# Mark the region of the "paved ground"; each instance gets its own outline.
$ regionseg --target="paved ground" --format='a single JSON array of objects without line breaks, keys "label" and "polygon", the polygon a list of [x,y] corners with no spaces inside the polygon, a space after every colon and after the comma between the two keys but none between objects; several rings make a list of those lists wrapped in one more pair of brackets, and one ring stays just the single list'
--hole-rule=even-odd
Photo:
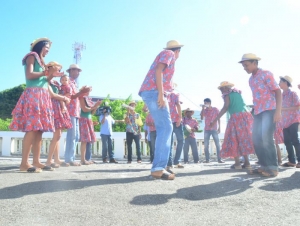
[{"label": "paved ground", "polygon": [[0,158],[0,225],[124,225],[278,225],[298,224],[300,218],[299,196],[300,180],[300,169],[282,169],[278,177],[269,179],[247,175],[245,171],[236,171],[228,169],[232,162],[227,162],[223,164],[212,163],[208,164],[189,164],[183,169],[174,169],[177,176],[174,181],[152,180],[149,175],[150,164],[146,162],[141,164],[134,163],[130,165],[124,163],[114,164],[97,164],[88,166],[61,168],[54,171],[31,174],[27,173],[18,173],[17,166],[21,160],[13,158]]}]

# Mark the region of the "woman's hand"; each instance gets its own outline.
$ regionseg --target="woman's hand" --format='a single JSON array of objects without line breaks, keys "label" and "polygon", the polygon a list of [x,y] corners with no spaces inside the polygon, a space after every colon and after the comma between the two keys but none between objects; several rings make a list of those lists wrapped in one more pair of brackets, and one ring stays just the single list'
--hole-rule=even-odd
[{"label": "woman's hand", "polygon": [[65,72],[62,72],[58,71],[62,68],[55,66],[50,66],[52,67],[48,67],[48,74],[53,76],[56,77],[60,77],[65,74],[63,73]]}]

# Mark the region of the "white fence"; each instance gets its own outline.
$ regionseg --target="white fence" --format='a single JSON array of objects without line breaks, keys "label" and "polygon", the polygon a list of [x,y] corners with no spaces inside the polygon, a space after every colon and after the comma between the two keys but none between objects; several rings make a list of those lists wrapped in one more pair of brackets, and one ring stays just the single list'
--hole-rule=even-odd
[{"label": "white fence", "polygon": [[[21,155],[22,151],[22,144],[24,133],[22,132],[13,132],[9,131],[1,132],[0,130],[0,156],[8,156]],[[126,134],[125,132],[115,132],[112,137],[113,143],[114,154],[116,159],[123,159],[127,157]],[[102,146],[101,139],[99,131],[96,135],[97,140],[92,146],[92,154],[94,158],[101,158],[102,154]],[[43,134],[42,146],[41,151],[41,155],[46,155],[48,154],[50,142],[53,134],[47,132]],[[203,133],[196,133],[197,144],[198,148],[199,155],[201,160],[205,159],[204,148],[204,142]],[[149,149],[142,136],[142,138],[140,142],[142,158],[149,158]],[[63,157],[64,155],[65,144],[66,136],[66,132],[63,132],[61,137],[59,146],[60,148],[60,156]],[[209,151],[212,159],[216,159],[216,149],[213,140],[210,140]],[[286,151],[284,145],[281,145],[282,155],[284,158],[286,155]],[[175,154],[176,144],[176,136],[174,136],[173,154]],[[224,135],[222,132],[219,136],[221,145],[223,141]],[[133,153],[134,157],[136,153],[134,141],[132,145]],[[76,154],[80,156],[80,142],[78,145]],[[192,160],[191,156],[189,159]],[[191,154],[191,150],[189,153]]]}]

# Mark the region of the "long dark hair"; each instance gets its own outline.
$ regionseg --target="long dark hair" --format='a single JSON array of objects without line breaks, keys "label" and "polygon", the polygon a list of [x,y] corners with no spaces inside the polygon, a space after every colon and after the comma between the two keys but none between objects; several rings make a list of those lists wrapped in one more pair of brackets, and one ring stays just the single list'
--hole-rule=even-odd
[{"label": "long dark hair", "polygon": [[45,65],[43,58],[43,56],[41,54],[43,48],[46,44],[50,44],[49,43],[48,41],[41,41],[39,42],[33,47],[32,52],[36,52],[39,56],[43,65]]}]

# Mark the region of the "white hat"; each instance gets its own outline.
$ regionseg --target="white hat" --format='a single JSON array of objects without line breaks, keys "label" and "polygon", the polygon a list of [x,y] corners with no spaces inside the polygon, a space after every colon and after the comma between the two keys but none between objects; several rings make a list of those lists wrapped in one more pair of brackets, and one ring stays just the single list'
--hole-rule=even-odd
[{"label": "white hat", "polygon": [[234,86],[234,84],[227,81],[222,81],[224,82],[221,82],[219,87],[217,88],[220,89],[222,87],[229,87],[230,88]]},{"label": "white hat", "polygon": [[242,57],[241,61],[237,62],[240,63],[242,63],[244,61],[253,60],[257,60],[258,61],[262,59],[258,57],[254,54],[252,53],[246,53],[248,54],[244,54]]},{"label": "white hat", "polygon": [[175,40],[170,40],[172,41],[168,41],[166,46],[167,47],[163,49],[169,49],[182,47],[185,45],[181,45],[179,42]]},{"label": "white hat", "polygon": [[70,69],[78,69],[80,73],[82,71],[78,65],[76,64],[71,64],[69,68],[69,69],[65,70],[68,72],[70,71]]},{"label": "white hat", "polygon": [[291,87],[292,85],[292,83],[293,79],[291,77],[287,76],[280,76],[279,78],[284,80],[288,82],[290,85]]},{"label": "white hat", "polygon": [[50,48],[52,43],[49,38],[43,37],[45,38],[39,38],[33,41],[30,45],[30,51],[32,51],[32,50],[36,44],[42,41],[44,41],[49,42],[49,46]]}]

